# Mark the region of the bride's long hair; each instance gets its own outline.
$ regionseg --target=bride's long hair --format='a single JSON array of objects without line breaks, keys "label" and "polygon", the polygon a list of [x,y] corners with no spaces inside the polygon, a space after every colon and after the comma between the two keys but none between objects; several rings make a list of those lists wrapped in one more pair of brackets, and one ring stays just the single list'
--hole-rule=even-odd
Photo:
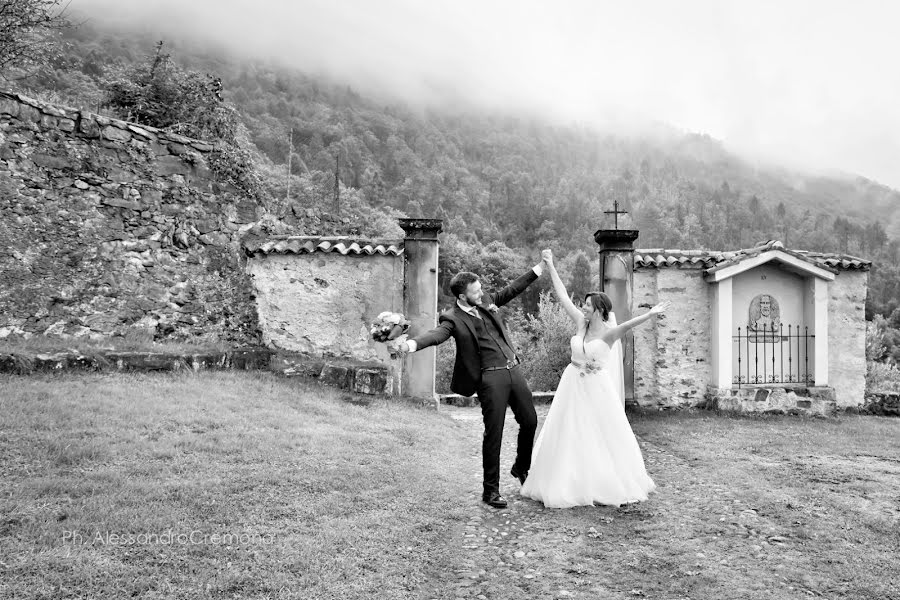
[{"label": "bride's long hair", "polygon": [[[584,299],[586,300],[590,299],[593,309],[600,312],[602,320],[605,322],[609,320],[609,314],[612,308],[612,302],[608,295],[602,292],[590,292],[585,295]],[[585,352],[585,342],[590,326],[590,319],[588,319],[582,342],[583,342],[583,352]]]}]

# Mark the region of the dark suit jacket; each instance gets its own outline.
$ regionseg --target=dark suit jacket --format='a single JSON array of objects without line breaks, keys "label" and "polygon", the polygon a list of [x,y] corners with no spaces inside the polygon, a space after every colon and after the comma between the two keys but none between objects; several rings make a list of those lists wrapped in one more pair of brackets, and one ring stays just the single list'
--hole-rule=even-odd
[{"label": "dark suit jacket", "polygon": [[[472,317],[455,304],[452,308],[442,313],[439,317],[437,327],[411,339],[417,343],[417,350],[443,343],[452,336],[456,343],[456,356],[451,386],[453,392],[466,396],[474,395],[481,381],[481,358],[475,330],[471,322]],[[494,304],[499,307],[505,305],[524,291],[538,277],[532,269],[525,273],[495,294],[483,294],[482,305],[476,308],[482,317],[492,319],[510,348],[514,348],[499,314],[492,313],[484,307]]]}]

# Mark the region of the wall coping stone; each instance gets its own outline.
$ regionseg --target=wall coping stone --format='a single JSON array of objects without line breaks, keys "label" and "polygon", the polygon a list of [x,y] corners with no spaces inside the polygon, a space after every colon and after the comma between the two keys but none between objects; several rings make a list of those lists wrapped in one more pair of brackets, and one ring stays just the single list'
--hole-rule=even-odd
[{"label": "wall coping stone", "polygon": [[161,140],[165,142],[172,142],[188,145],[199,152],[208,152],[216,146],[208,141],[186,137],[178,134],[172,133],[150,126],[105,116],[70,107],[57,105],[12,92],[0,90],[0,114],[5,114],[14,117],[21,118],[20,110],[10,105],[8,101],[12,101],[17,106],[27,106],[48,117],[69,119],[79,125],[78,130],[80,134],[90,137],[99,137],[92,134],[88,123],[92,122],[103,128],[110,127],[119,130],[129,136],[135,134],[150,140]]}]

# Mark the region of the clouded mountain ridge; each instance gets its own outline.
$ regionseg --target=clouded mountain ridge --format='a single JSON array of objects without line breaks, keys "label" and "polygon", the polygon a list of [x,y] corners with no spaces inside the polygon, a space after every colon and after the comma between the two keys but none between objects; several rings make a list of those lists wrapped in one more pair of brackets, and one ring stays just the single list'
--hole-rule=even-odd
[{"label": "clouded mountain ridge", "polygon": [[[353,83],[305,73],[267,61],[240,57],[186,38],[167,45],[174,58],[188,68],[222,77],[225,98],[237,107],[250,140],[268,165],[275,194],[281,194],[278,172],[287,168],[289,139],[293,138],[292,173],[297,177],[333,173],[337,165],[343,185],[361,191],[368,202],[392,207],[410,215],[444,217],[451,232],[501,240],[516,248],[554,237],[570,239],[574,227],[589,231],[606,222],[603,213],[616,200],[630,212],[630,224],[642,230],[643,246],[739,247],[764,239],[785,237],[788,244],[805,242],[812,250],[865,252],[867,243],[839,242],[834,235],[805,240],[802,222],[812,220],[820,230],[826,218],[845,217],[858,232],[877,222],[893,238],[900,237],[900,192],[858,176],[817,175],[741,158],[709,135],[682,132],[658,123],[639,132],[603,131],[579,124],[560,124],[532,115],[462,105],[427,107],[401,97],[357,89]],[[156,41],[152,31],[117,30],[89,23],[68,34],[69,51],[38,84],[60,99],[87,107],[103,104],[102,80],[118,69],[146,59]],[[758,210],[773,217],[744,224],[747,210]]]}]

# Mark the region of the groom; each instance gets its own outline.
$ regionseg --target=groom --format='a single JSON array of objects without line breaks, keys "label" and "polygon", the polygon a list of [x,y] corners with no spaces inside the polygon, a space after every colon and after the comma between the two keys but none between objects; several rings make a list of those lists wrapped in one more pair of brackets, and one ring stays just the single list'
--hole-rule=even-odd
[{"label": "groom", "polygon": [[485,429],[482,446],[484,478],[482,501],[495,508],[506,508],[507,502],[500,494],[499,481],[501,444],[507,405],[511,408],[519,427],[517,454],[511,473],[523,484],[529,471],[537,420],[531,392],[519,366],[520,360],[516,355],[503,322],[496,308],[505,305],[520,294],[541,275],[544,264],[540,263],[492,296],[484,293],[478,276],[470,272],[460,272],[451,279],[450,289],[456,300],[455,305],[440,315],[438,326],[399,345],[400,352],[412,352],[440,344],[453,337],[456,343],[456,355],[451,387],[452,392],[467,396],[477,393],[481,407]]}]

